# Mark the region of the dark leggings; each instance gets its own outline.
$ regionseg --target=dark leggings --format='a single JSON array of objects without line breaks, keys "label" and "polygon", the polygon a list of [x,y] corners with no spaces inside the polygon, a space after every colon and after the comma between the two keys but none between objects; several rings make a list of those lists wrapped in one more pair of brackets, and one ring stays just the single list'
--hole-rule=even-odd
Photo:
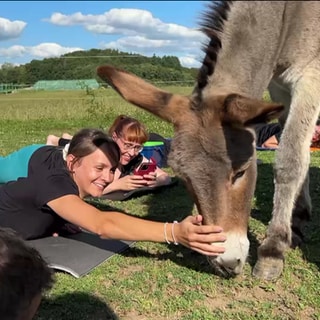
[{"label": "dark leggings", "polygon": [[38,210],[24,209],[24,211],[14,212],[0,212],[0,227],[4,227],[13,229],[19,234],[26,240],[39,238],[47,236],[51,236],[53,232],[57,231],[63,220],[57,216],[53,213],[49,211],[44,210],[42,211]]},{"label": "dark leggings", "polygon": [[70,139],[60,138],[59,138],[58,142],[58,146],[63,146],[63,147],[69,143],[70,143],[71,140]]}]

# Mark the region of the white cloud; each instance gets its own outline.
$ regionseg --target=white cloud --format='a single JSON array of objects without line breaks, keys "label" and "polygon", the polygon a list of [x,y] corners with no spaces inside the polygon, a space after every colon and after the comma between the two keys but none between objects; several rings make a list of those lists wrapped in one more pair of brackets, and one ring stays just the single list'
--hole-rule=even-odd
[{"label": "white cloud", "polygon": [[[149,27],[162,21],[155,19],[149,11],[136,9],[112,9],[104,14],[96,15],[83,15],[80,11],[70,15],[66,15],[57,12],[52,14],[50,18],[45,20],[53,24],[63,26],[83,25],[87,28],[93,26],[95,27],[100,26],[101,30],[99,33],[103,33],[103,27],[111,28],[111,29],[121,33],[131,31],[133,25],[137,28],[145,27]],[[106,33],[110,33],[109,29]]]},{"label": "white cloud", "polygon": [[38,45],[31,47],[28,48],[28,53],[34,56],[44,58],[55,57],[68,53],[76,51],[83,50],[82,48],[74,47],[63,47],[60,45],[56,43],[42,43]]},{"label": "white cloud", "polygon": [[125,37],[121,38],[116,41],[110,42],[107,44],[101,45],[107,48],[113,48],[113,49],[117,48],[121,50],[121,49],[128,48],[130,51],[136,49],[142,49],[146,51],[151,48],[151,49],[160,48],[166,48],[174,46],[173,42],[170,40],[156,40],[148,39],[144,37],[140,36],[133,36],[131,37]]},{"label": "white cloud", "polygon": [[81,25],[90,32],[98,34],[113,34],[129,36],[142,35],[147,38],[155,40],[158,39],[179,39],[183,37],[194,40],[199,40],[200,32],[194,29],[179,25],[170,23],[164,23],[159,19],[154,17],[151,12],[145,10],[135,9],[111,9],[111,10],[100,15],[83,15],[80,11],[70,15],[65,15],[61,13],[53,13],[50,18],[44,20],[53,24],[63,26],[68,26]]},{"label": "white cloud", "polygon": [[8,48],[0,48],[0,56],[9,57],[20,57],[27,53],[27,49],[23,46],[19,45],[15,45]]},{"label": "white cloud", "polygon": [[195,68],[199,68],[201,65],[200,59],[195,57],[196,56],[182,56],[184,57],[179,57],[180,62],[182,66],[190,68],[192,67]]},{"label": "white cloud", "polygon": [[42,43],[35,46],[12,46],[8,48],[0,48],[0,57],[12,58],[19,57],[26,55],[30,55],[39,58],[47,58],[60,56],[67,53],[76,51],[83,50],[82,48],[74,47],[63,47],[56,43]]},{"label": "white cloud", "polygon": [[102,42],[100,43],[100,47],[104,49],[117,49],[121,51],[142,54],[148,56],[155,54],[158,56],[169,55],[176,56],[179,58],[182,65],[188,67],[199,67],[202,54],[199,46],[199,42],[195,41],[190,41],[187,39],[182,38],[179,40],[174,40],[170,39],[166,40],[154,40],[148,39],[142,36],[133,36],[131,37],[123,37],[118,39],[118,40],[106,43]]},{"label": "white cloud", "polygon": [[3,18],[0,17],[0,41],[19,37],[22,32],[26,26],[28,24],[24,22],[19,20],[11,21],[7,19]]},{"label": "white cloud", "polygon": [[96,16],[96,20],[100,15],[95,15],[97,16],[91,15],[84,15],[80,12],[77,12],[71,15],[65,15],[61,13],[57,12],[54,12],[49,19],[43,19],[43,20],[51,23],[56,25],[65,26],[80,25],[90,23],[96,23],[95,18]]}]

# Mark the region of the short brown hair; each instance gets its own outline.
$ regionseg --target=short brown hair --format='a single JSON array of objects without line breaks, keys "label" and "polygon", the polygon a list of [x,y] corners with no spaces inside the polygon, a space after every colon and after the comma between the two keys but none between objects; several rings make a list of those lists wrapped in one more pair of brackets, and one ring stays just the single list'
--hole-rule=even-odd
[{"label": "short brown hair", "polygon": [[103,151],[110,161],[113,167],[117,167],[119,163],[120,157],[120,151],[118,146],[103,130],[97,129],[84,128],[79,131],[75,134],[70,142],[70,145],[68,150],[68,154],[72,154],[75,158],[74,162],[79,160],[84,157],[94,152],[98,148]]},{"label": "short brown hair", "polygon": [[148,139],[148,134],[146,129],[144,125],[136,119],[123,115],[119,115],[115,120],[109,129],[109,134],[111,137],[114,133],[118,136],[120,136],[126,140],[130,142],[136,142],[134,143],[144,144]]}]

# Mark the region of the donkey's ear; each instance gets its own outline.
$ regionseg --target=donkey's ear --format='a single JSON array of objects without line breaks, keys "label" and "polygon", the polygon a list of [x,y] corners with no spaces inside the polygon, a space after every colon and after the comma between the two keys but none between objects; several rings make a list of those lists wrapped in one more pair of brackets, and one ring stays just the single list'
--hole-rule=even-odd
[{"label": "donkey's ear", "polygon": [[236,94],[231,94],[226,97],[223,104],[222,113],[223,121],[227,122],[240,123],[246,125],[262,122],[267,122],[280,116],[284,109],[284,105],[277,103],[272,103],[266,102],[259,100],[246,97]]},{"label": "donkey's ear", "polygon": [[177,95],[161,90],[149,83],[138,77],[123,70],[118,69],[111,66],[105,65],[97,68],[97,73],[100,78],[109,84],[127,101],[150,112],[151,113],[167,121],[177,125],[184,120],[190,109],[190,102],[189,98],[183,96]]}]

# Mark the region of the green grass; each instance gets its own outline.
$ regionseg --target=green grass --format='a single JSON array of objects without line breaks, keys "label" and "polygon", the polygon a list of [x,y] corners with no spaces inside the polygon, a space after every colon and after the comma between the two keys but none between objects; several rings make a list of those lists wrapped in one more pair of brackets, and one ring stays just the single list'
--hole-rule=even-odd
[{"label": "green grass", "polygon": [[[320,185],[320,153],[312,153],[311,174],[311,194],[313,201],[313,218],[306,230],[306,243],[301,249],[291,250],[287,253],[284,273],[278,281],[274,282],[261,281],[252,277],[251,272],[256,259],[256,250],[262,238],[271,215],[273,187],[272,164],[274,160],[274,152],[259,152],[257,156],[264,161],[258,168],[259,174],[249,230],[251,244],[250,255],[243,274],[235,279],[226,280],[213,275],[204,257],[183,247],[145,242],[136,243],[134,247],[119,255],[114,256],[83,278],[77,279],[65,273],[56,273],[56,283],[52,290],[46,294],[38,313],[36,320],[110,319],[141,320],[179,319],[183,320],[238,319],[252,320],[257,319],[320,319],[320,231],[319,197]],[[44,143],[47,135],[51,133],[60,135],[64,132],[73,133],[82,127],[93,127],[108,128],[114,118],[120,113],[131,115],[144,122],[150,131],[154,131],[166,136],[171,136],[173,132],[170,125],[139,109],[126,103],[111,88],[89,95],[84,92],[23,92],[0,96],[0,154],[4,155],[30,143]],[[146,196],[124,202],[97,202],[96,205],[103,207],[107,204],[129,213],[149,219],[164,221],[178,220],[194,212],[193,204],[182,183],[159,194]],[[171,92],[190,93],[192,88],[168,88]]]}]

